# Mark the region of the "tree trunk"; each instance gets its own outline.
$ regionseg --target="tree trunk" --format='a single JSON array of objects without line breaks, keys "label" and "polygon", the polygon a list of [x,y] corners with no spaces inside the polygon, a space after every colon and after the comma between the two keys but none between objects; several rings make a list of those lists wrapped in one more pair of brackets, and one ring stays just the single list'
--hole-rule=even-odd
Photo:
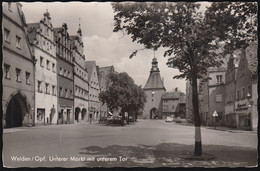
[{"label": "tree trunk", "polygon": [[193,76],[192,79],[192,97],[193,111],[194,115],[195,133],[195,144],[194,155],[199,156],[201,156],[202,152],[201,134],[200,127],[200,123],[199,106],[198,96],[197,83],[197,76]]}]

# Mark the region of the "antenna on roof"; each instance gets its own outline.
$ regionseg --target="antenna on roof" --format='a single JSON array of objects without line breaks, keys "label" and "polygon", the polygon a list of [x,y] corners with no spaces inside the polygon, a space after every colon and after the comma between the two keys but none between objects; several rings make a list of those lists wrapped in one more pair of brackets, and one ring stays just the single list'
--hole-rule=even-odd
[{"label": "antenna on roof", "polygon": [[80,21],[80,16],[79,19],[79,28],[81,26]]}]

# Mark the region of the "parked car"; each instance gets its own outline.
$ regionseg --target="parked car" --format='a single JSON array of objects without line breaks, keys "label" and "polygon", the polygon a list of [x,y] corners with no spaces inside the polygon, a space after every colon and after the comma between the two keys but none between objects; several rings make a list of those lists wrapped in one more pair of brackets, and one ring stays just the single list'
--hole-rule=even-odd
[{"label": "parked car", "polygon": [[182,122],[180,117],[177,117],[175,121],[177,123],[181,123]]},{"label": "parked car", "polygon": [[107,117],[106,123],[107,125],[114,124],[122,124],[120,125],[124,126],[126,121],[124,120],[123,120],[122,116],[114,116],[112,115],[111,117],[111,115]]},{"label": "parked car", "polygon": [[171,117],[166,117],[165,123],[166,122],[173,122],[175,120]]}]

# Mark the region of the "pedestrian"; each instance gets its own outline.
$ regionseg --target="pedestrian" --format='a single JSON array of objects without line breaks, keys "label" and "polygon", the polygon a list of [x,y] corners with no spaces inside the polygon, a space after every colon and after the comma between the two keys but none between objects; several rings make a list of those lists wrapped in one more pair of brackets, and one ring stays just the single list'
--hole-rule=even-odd
[{"label": "pedestrian", "polygon": [[54,103],[52,109],[51,107],[50,120],[50,124],[51,124],[54,116],[56,112],[56,111],[54,107]]}]

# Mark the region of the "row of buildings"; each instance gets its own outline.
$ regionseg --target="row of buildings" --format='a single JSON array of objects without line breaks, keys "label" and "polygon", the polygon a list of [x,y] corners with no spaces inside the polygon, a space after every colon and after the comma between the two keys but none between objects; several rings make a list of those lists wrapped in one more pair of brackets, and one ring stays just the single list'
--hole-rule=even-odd
[{"label": "row of buildings", "polygon": [[66,124],[90,120],[90,119],[97,120],[100,116],[105,115],[108,111],[106,104],[102,105],[98,98],[99,91],[104,91],[107,87],[107,76],[114,71],[114,66],[102,67],[97,67],[95,61],[86,61],[83,49],[84,45],[82,41],[82,32],[79,24],[78,32],[74,35],[69,35],[66,22],[60,27],[54,28],[52,24],[50,15],[48,11],[43,14],[43,18],[36,23],[26,23],[25,17],[22,10],[22,5],[19,3],[3,2],[2,26],[3,44],[3,63],[2,67],[3,75],[2,79],[3,91],[2,99],[3,125],[6,128],[28,125]]},{"label": "row of buildings", "polygon": [[[249,45],[237,50],[233,54],[224,56],[224,64],[219,68],[209,68],[207,73],[206,77],[211,79],[205,81],[199,80],[198,83],[199,103],[199,107],[202,125],[217,126],[225,126],[248,130],[256,130],[258,121],[258,93],[257,89],[258,75],[257,71],[258,67],[257,52],[258,47],[257,43],[250,43]],[[186,99],[186,116],[188,120],[193,121],[192,102],[192,90],[190,82],[187,82],[186,91],[187,98]],[[213,113],[218,114],[213,116]]]}]

